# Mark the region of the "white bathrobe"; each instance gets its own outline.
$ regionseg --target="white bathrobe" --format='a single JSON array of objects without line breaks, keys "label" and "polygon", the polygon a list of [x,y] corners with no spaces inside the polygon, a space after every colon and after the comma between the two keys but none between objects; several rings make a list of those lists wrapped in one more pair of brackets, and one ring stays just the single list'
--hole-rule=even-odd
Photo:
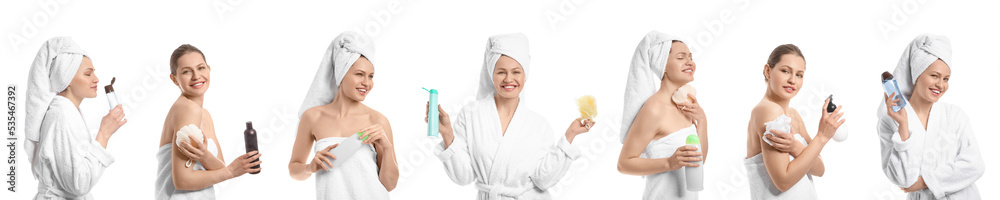
[{"label": "white bathrobe", "polygon": [[90,191],[97,183],[106,168],[115,161],[112,155],[101,146],[90,133],[81,113],[69,99],[56,95],[45,113],[40,128],[39,139],[32,168],[33,175],[39,182],[38,191],[34,199],[92,199]]},{"label": "white bathrobe", "polygon": [[975,183],[983,174],[985,169],[976,139],[967,116],[958,106],[945,103],[934,103],[930,112],[926,131],[922,126],[909,103],[906,107],[911,137],[905,141],[901,140],[898,133],[898,124],[887,115],[886,106],[883,102],[880,106],[878,112],[879,119],[878,130],[881,143],[882,167],[886,175],[893,183],[903,187],[908,187],[915,183],[918,177],[922,177],[928,188],[908,194],[908,199],[980,199],[979,193]]},{"label": "white bathrobe", "polygon": [[[909,199],[981,199],[975,183],[983,174],[985,169],[979,149],[967,115],[957,106],[939,102],[932,105],[925,128],[910,104],[905,105],[910,136],[906,141],[902,141],[898,133],[898,123],[888,116],[885,101],[880,101],[880,107],[877,111],[879,120],[877,128],[880,138],[883,171],[891,182],[901,187],[911,187],[921,176],[928,188],[907,194]],[[907,100],[911,99],[916,79],[934,62],[939,59],[948,65],[950,69],[955,69],[952,62],[950,41],[947,37],[936,35],[920,35],[911,41],[902,55],[893,74],[898,81],[900,92]]]},{"label": "white bathrobe", "polygon": [[552,199],[547,190],[558,182],[568,170],[573,161],[581,155],[578,149],[574,147],[563,137],[553,147],[552,129],[544,117],[525,108],[523,103],[519,104],[509,124],[505,135],[502,135],[502,127],[493,97],[486,97],[466,106],[453,120],[453,127],[456,137],[451,145],[445,150],[443,142],[435,152],[443,163],[450,178],[457,184],[464,185],[474,182],[479,191],[477,199]]}]

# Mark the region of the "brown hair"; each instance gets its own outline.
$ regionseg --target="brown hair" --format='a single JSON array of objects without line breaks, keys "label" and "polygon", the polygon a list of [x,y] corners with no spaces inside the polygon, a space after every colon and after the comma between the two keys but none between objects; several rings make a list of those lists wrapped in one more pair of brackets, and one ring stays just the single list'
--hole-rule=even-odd
[{"label": "brown hair", "polygon": [[775,66],[780,60],[783,55],[790,54],[796,55],[805,59],[801,51],[798,47],[793,44],[784,44],[776,47],[771,53],[768,58],[767,63],[771,69],[775,67]]},{"label": "brown hair", "polygon": [[183,44],[176,48],[171,55],[169,64],[170,66],[170,70],[172,75],[176,75],[176,70],[178,67],[177,60],[182,56],[188,53],[195,52],[196,52],[202,55],[204,60],[205,59],[205,55],[198,48],[193,46],[189,44]]}]

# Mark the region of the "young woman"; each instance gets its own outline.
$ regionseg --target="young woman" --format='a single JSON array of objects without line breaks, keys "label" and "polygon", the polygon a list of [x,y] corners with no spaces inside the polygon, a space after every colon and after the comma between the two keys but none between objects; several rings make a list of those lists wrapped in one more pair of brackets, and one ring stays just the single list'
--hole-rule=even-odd
[{"label": "young woman", "polygon": [[[752,199],[818,199],[811,176],[822,176],[826,170],[819,154],[843,122],[841,110],[842,106],[830,113],[825,110],[830,101],[828,99],[820,109],[821,117],[816,138],[811,138],[805,129],[806,125],[797,111],[787,105],[802,87],[806,68],[804,57],[799,48],[791,44],[783,44],[773,50],[762,70],[767,87],[764,96],[753,110],[747,131],[747,157],[744,164],[747,169]],[[766,130],[766,123],[777,124],[788,127],[789,133],[774,129]]]},{"label": "young woman", "polygon": [[[879,119],[878,133],[880,137],[882,156],[882,167],[886,176],[908,194],[908,199],[980,199],[979,192],[975,182],[983,175],[985,168],[975,135],[972,130],[969,118],[959,106],[937,101],[948,91],[951,77],[951,51],[950,42],[945,36],[929,35],[922,35],[915,38],[905,50],[893,74],[902,94],[885,94],[877,112]],[[900,105],[903,100],[910,102],[902,109],[893,112],[892,106]]]},{"label": "young woman", "polygon": [[95,73],[96,70],[87,54],[69,37],[58,37],[47,40],[37,54],[30,70],[28,79],[26,123],[26,136],[25,149],[30,162],[33,175],[38,181],[38,191],[33,199],[92,199],[90,193],[107,167],[115,161],[112,155],[106,150],[110,137],[126,122],[121,105],[114,106],[102,119],[96,138],[92,137],[79,109],[83,99],[96,97],[98,79]]},{"label": "young woman", "polygon": [[522,104],[521,93],[525,85],[526,75],[530,61],[527,36],[517,33],[492,36],[488,41],[477,97],[474,103],[465,106],[452,123],[448,114],[439,106],[440,130],[443,142],[435,152],[444,165],[447,173],[454,183],[465,185],[475,181],[478,192],[477,199],[552,199],[547,190],[555,185],[568,170],[573,161],[580,156],[579,150],[571,145],[574,138],[581,133],[587,132],[595,122],[574,120],[554,147],[551,128],[543,116],[529,110]]},{"label": "young woman", "polygon": [[[699,194],[687,190],[684,167],[700,167],[694,162],[703,161],[708,151],[707,119],[703,109],[693,95],[689,95],[690,101],[679,103],[672,101],[673,94],[682,86],[692,81],[696,67],[691,53],[687,46],[675,37],[655,31],[650,31],[637,46],[632,62],[626,88],[622,133],[623,146],[618,161],[618,170],[624,174],[644,176],[646,186],[643,193],[643,199],[697,199]],[[698,148],[686,146],[686,138],[690,135],[697,135],[700,139],[702,152],[697,152]]]},{"label": "young woman", "polygon": [[[373,50],[372,40],[355,32],[344,32],[333,40],[326,52],[300,111],[301,117],[288,168],[291,177],[297,180],[304,180],[316,173],[316,199],[388,199],[388,192],[395,188],[399,175],[393,143],[392,130],[386,116],[362,103],[374,86],[373,80],[375,72],[371,61]],[[360,132],[363,145],[350,157],[345,158],[337,165],[333,164],[337,157],[331,151],[350,137]],[[317,151],[310,161],[309,154],[313,151]]]},{"label": "young woman", "polygon": [[[168,112],[161,133],[161,138],[156,156],[158,164],[155,194],[156,199],[215,199],[214,184],[252,172],[260,172],[260,168],[252,169],[252,167],[260,165],[261,161],[251,162],[262,156],[255,151],[239,156],[228,165],[225,165],[221,147],[217,139],[212,118],[207,109],[203,108],[204,96],[211,83],[210,74],[211,68],[207,63],[203,53],[194,46],[184,44],[174,50],[170,59],[170,78],[176,86],[180,89],[181,93]],[[180,132],[200,132],[205,137],[201,138],[189,135],[188,140],[176,138]]]}]

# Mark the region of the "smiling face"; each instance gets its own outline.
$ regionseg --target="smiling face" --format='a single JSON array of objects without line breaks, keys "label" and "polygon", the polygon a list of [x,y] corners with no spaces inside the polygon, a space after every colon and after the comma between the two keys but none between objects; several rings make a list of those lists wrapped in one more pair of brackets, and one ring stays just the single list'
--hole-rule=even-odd
[{"label": "smiling face", "polygon": [[938,101],[944,94],[948,90],[950,77],[951,74],[950,67],[940,59],[935,61],[916,78],[911,99],[919,98],[933,103]]},{"label": "smiling face", "polygon": [[696,65],[693,60],[693,56],[687,45],[679,41],[672,42],[664,73],[664,78],[679,85],[683,85],[694,80],[693,75],[696,69]]},{"label": "smiling face", "polygon": [[[95,69],[90,59],[84,56],[76,73],[66,89],[61,93],[66,95],[63,96],[70,95],[82,98],[92,98],[96,97],[97,93],[96,93],[98,85],[99,80],[95,73]],[[64,94],[67,92],[71,94]]]},{"label": "smiling face", "polygon": [[170,75],[171,79],[180,89],[183,95],[188,96],[202,96],[208,90],[210,83],[210,74],[211,68],[206,62],[203,55],[198,52],[187,52],[180,56],[176,61],[177,67],[175,73]]},{"label": "smiling face", "polygon": [[524,70],[518,62],[512,58],[505,55],[503,55],[497,60],[493,75],[493,81],[494,87],[497,92],[496,95],[502,98],[518,98],[523,88],[525,80],[525,75]]},{"label": "smiling face", "polygon": [[774,66],[770,66],[770,64],[765,64],[764,69],[764,73],[768,88],[772,93],[783,99],[790,99],[796,95],[801,88],[806,67],[804,58],[794,54],[785,54],[780,56],[780,60]]},{"label": "smiling face", "polygon": [[374,70],[373,65],[366,57],[362,56],[348,69],[338,88],[338,95],[342,95],[349,99],[357,101],[364,101],[367,95],[372,89],[374,84],[373,80],[374,76]]}]

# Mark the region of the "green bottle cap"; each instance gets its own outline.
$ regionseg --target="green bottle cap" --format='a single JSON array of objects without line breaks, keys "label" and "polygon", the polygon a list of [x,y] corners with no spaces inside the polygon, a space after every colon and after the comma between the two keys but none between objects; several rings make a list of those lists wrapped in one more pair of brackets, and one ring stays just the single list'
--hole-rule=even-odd
[{"label": "green bottle cap", "polygon": [[[361,137],[362,134],[364,134],[364,132],[357,132],[358,137]],[[368,136],[363,137],[365,138],[361,138],[361,140],[364,140],[368,138]]]},{"label": "green bottle cap", "polygon": [[422,87],[424,90],[430,92],[432,94],[438,94],[438,91],[436,89],[432,89],[428,90],[427,88]]},{"label": "green bottle cap", "polygon": [[696,134],[692,134],[688,136],[686,140],[686,144],[690,144],[688,145],[695,144],[700,144],[700,142],[699,138]]}]

